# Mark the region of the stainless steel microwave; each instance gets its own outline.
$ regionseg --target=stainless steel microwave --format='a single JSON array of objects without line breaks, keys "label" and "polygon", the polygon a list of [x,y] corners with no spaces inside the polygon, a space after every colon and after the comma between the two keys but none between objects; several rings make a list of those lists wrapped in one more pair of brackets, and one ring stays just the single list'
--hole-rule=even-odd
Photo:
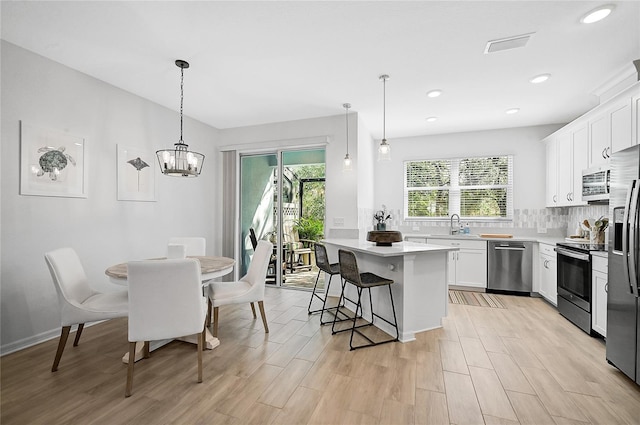
[{"label": "stainless steel microwave", "polygon": [[609,200],[610,190],[610,169],[608,164],[602,165],[583,170],[582,175],[582,200],[589,202],[606,202]]}]

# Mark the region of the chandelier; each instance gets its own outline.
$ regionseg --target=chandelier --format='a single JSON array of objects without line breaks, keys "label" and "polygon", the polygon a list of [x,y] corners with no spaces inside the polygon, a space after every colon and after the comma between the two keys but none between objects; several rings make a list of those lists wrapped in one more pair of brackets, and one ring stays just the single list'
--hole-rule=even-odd
[{"label": "chandelier", "polygon": [[178,142],[174,144],[174,148],[170,149],[158,150],[156,153],[162,173],[169,176],[188,177],[197,177],[201,172],[204,159],[204,155],[199,153],[188,150],[188,145],[183,142],[183,102],[184,92],[183,87],[184,73],[184,69],[189,67],[189,63],[183,60],[176,60],[175,63],[181,70],[180,95],[180,138]]}]

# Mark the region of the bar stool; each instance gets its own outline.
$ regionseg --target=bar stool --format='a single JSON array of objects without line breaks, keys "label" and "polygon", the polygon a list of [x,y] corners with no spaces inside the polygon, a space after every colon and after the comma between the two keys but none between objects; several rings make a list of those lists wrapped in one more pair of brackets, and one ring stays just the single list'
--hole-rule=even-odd
[{"label": "bar stool", "polygon": [[[347,281],[357,287],[358,298],[351,328],[342,329],[336,331],[335,326],[337,314],[334,317],[334,321],[332,325],[332,334],[351,330],[350,345],[350,350],[378,345],[399,340],[399,332],[391,288],[394,281],[389,279],[384,278],[369,272],[360,273],[358,267],[356,258],[353,252],[341,249],[338,251],[339,257],[340,274],[343,280],[342,292],[338,305],[344,297],[344,292]],[[371,294],[371,287],[387,286],[389,290],[394,321],[392,322],[374,312]],[[395,328],[396,337],[378,342],[373,341],[358,329],[369,326],[373,326],[374,317],[382,320]],[[368,289],[372,316],[371,321],[361,325],[356,326],[356,322],[359,317],[358,310],[362,315],[362,309],[361,298],[363,289]],[[354,333],[357,333],[370,343],[357,346],[353,346],[353,339]]]},{"label": "bar stool", "polygon": [[[339,306],[327,308],[326,305],[327,295],[328,297],[332,276],[341,274],[340,273],[339,263],[330,263],[328,257],[325,246],[320,243],[315,243],[314,247],[315,253],[315,260],[318,271],[308,308],[308,314],[311,314],[321,312],[320,321],[321,325],[332,323],[332,321],[323,321],[323,312],[334,309],[338,309]],[[325,295],[323,299],[316,291],[320,275],[323,271],[330,276],[325,289]],[[314,297],[321,301],[322,301],[322,309],[311,310],[311,307]]]}]

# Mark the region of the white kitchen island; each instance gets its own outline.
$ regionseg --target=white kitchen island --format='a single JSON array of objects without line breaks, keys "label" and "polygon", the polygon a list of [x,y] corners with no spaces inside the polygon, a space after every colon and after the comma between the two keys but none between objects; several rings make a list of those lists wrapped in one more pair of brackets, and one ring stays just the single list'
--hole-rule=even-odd
[{"label": "white kitchen island", "polygon": [[[400,341],[406,342],[416,339],[414,334],[443,326],[440,320],[447,315],[448,296],[447,277],[448,252],[459,250],[457,248],[404,241],[395,243],[391,246],[378,246],[374,243],[356,239],[327,239],[322,241],[326,247],[329,258],[332,263],[338,261],[338,249],[346,249],[355,253],[360,272],[370,272],[386,278],[394,280],[392,290],[398,323]],[[375,313],[392,321],[393,316],[387,288],[375,288],[371,291]],[[390,334],[395,335],[393,328],[382,320],[375,320],[374,325]],[[368,297],[363,297],[362,301],[365,319],[371,317]],[[357,299],[357,294],[354,286],[347,283],[346,290],[350,299]],[[347,308],[355,309],[355,305],[347,304]]]}]

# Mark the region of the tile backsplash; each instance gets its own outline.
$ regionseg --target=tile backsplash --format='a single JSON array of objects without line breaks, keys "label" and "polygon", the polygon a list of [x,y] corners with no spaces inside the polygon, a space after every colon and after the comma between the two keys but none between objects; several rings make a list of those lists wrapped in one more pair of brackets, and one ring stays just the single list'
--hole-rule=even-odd
[{"label": "tile backsplash", "polygon": [[[497,222],[488,222],[468,220],[472,232],[489,232],[493,229],[503,232],[509,229],[514,233],[520,233],[524,235],[547,233],[551,235],[564,236],[574,235],[578,221],[582,221],[586,218],[598,219],[602,216],[607,217],[609,212],[608,205],[590,205],[578,207],[546,208],[538,209],[515,209],[513,221]],[[387,223],[387,230],[399,230],[404,233],[447,233],[450,225],[449,220],[426,221],[406,221],[402,219],[403,214],[401,210],[388,210],[392,217]],[[375,223],[373,217],[374,211],[367,209],[359,209],[359,229],[373,229]],[[463,219],[462,223],[468,222]]]}]

